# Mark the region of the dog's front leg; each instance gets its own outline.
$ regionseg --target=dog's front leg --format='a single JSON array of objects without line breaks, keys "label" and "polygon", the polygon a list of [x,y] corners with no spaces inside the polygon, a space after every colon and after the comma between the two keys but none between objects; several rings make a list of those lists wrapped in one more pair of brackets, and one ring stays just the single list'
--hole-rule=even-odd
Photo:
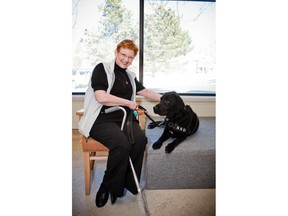
[{"label": "dog's front leg", "polygon": [[184,137],[179,137],[174,140],[172,141],[174,142],[169,143],[165,148],[165,152],[167,153],[171,153],[175,148],[177,146],[186,139],[186,136],[182,136]]},{"label": "dog's front leg", "polygon": [[160,149],[164,141],[165,141],[170,137],[169,132],[169,130],[165,129],[164,130],[161,136],[160,137],[152,146],[153,149]]}]

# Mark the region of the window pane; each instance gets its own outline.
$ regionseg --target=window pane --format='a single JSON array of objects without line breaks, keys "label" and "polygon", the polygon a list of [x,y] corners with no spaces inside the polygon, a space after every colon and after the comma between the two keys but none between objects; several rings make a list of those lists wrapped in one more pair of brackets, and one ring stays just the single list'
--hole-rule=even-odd
[{"label": "window pane", "polygon": [[[170,1],[145,0],[144,51],[144,72],[143,77],[144,85],[148,88],[154,89],[160,92],[174,90],[180,93],[215,93],[216,80],[215,63],[215,2]],[[72,22],[73,30],[73,44],[72,93],[85,92],[92,71],[96,64],[100,62],[113,60],[114,56],[114,50],[117,43],[124,38],[132,38],[139,45],[139,1],[121,0],[72,0],[73,4],[73,18]],[[139,66],[138,55],[130,67],[138,76]]]},{"label": "window pane", "polygon": [[[73,60],[72,77],[72,93],[86,92],[87,85],[94,67],[101,62],[113,60],[116,46],[121,40],[127,38],[132,39],[139,45],[139,1],[119,0],[72,0],[72,12],[73,16],[72,25],[72,56]],[[137,56],[133,63],[129,68],[137,73],[139,69],[138,59]]]},{"label": "window pane", "polygon": [[215,63],[215,2],[174,1],[165,1],[145,0],[144,35],[144,71],[143,80],[145,87],[153,89],[162,92],[172,90],[182,93],[215,93],[216,80]]}]

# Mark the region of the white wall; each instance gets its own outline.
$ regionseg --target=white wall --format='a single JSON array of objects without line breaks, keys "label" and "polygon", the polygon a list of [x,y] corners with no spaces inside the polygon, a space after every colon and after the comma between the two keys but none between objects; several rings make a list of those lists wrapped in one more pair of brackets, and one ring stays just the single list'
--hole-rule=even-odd
[{"label": "white wall", "polygon": [[[213,96],[209,97],[205,96],[182,96],[183,100],[184,100],[185,104],[190,105],[194,111],[195,112],[196,112],[199,117],[208,117],[212,116],[215,117],[216,111],[216,98]],[[77,114],[76,116],[76,112],[80,109],[83,108],[84,97],[82,94],[81,96],[77,95],[73,95],[72,100],[72,129],[77,129],[78,119],[79,121]],[[153,107],[156,103],[152,101],[146,100],[145,98],[141,97],[137,97],[137,99],[138,103],[148,110],[149,115],[154,116]]]}]

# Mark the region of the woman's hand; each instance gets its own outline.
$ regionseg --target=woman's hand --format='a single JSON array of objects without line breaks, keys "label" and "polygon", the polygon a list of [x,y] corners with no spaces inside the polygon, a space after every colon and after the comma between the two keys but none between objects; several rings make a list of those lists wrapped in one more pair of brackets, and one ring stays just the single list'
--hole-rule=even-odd
[{"label": "woman's hand", "polygon": [[138,104],[136,102],[130,101],[129,106],[130,109],[134,110],[138,108]]}]

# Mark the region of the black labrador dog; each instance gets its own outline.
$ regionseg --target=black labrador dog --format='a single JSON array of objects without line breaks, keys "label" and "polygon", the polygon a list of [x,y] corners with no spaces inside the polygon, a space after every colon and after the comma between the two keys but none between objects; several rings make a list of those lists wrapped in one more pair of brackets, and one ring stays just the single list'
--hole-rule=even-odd
[{"label": "black labrador dog", "polygon": [[160,103],[154,106],[153,109],[155,113],[161,116],[166,116],[164,120],[165,126],[164,130],[162,134],[158,140],[152,146],[153,149],[158,149],[162,147],[163,142],[170,138],[170,137],[175,138],[173,141],[166,146],[165,151],[167,153],[171,153],[175,148],[177,146],[189,136],[193,134],[198,130],[199,124],[199,119],[196,113],[192,109],[189,105],[185,105],[181,97],[175,92],[166,92],[161,98]]}]

